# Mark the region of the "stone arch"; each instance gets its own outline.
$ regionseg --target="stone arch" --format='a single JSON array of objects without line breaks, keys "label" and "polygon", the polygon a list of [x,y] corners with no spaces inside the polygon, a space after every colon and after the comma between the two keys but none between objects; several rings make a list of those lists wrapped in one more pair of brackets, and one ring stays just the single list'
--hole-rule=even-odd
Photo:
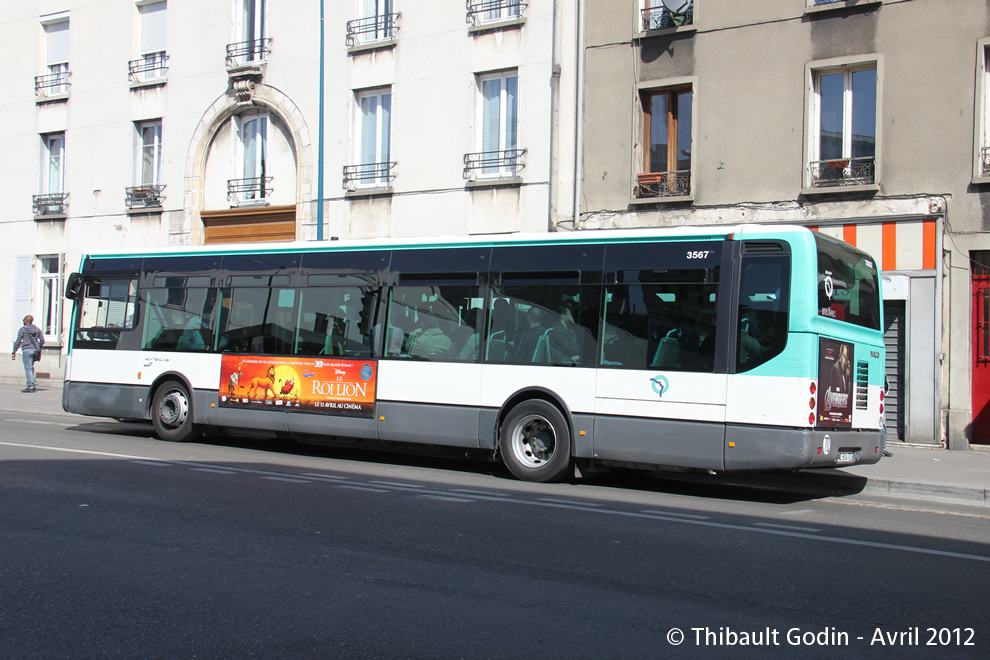
[{"label": "stone arch", "polygon": [[183,194],[183,214],[181,227],[170,226],[168,230],[169,245],[201,245],[204,241],[201,214],[204,204],[204,183],[206,171],[206,159],[212,142],[218,130],[234,115],[251,107],[264,108],[277,115],[290,132],[296,157],[296,216],[298,237],[300,224],[309,224],[314,220],[312,211],[313,145],[309,130],[301,111],[289,97],[276,88],[258,82],[252,89],[248,101],[232,87],[214,101],[204,113],[193,132],[188,148],[184,171]]}]

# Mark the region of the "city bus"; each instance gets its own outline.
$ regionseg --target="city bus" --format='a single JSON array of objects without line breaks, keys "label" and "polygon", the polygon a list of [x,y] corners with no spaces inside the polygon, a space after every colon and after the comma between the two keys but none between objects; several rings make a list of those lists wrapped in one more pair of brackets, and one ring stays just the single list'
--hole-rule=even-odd
[{"label": "city bus", "polygon": [[797,226],[736,225],[402,240],[391,239],[245,245],[83,255],[79,270],[67,278],[66,295],[73,303],[62,407],[70,413],[152,422],[158,438],[179,442],[197,439],[203,431],[294,439],[444,446],[476,452],[502,462],[517,479],[539,482],[560,480],[600,466],[711,471],[822,468],[878,462],[884,449],[884,352],[881,291],[876,264],[868,254],[826,235]]}]

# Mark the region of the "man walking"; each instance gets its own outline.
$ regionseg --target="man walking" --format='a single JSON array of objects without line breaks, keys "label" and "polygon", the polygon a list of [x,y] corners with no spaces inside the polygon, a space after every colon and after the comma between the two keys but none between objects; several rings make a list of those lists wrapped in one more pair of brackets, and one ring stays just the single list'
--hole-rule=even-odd
[{"label": "man walking", "polygon": [[26,378],[26,387],[22,392],[30,393],[36,391],[35,373],[34,364],[41,358],[41,348],[44,343],[44,336],[40,329],[33,324],[33,315],[26,315],[23,320],[23,325],[19,330],[13,346],[12,360],[16,359],[17,350],[21,348]]}]

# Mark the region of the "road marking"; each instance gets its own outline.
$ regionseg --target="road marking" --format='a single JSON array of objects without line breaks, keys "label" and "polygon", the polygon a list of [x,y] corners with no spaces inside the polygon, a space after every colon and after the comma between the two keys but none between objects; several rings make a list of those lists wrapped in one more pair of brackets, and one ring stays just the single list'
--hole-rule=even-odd
[{"label": "road marking", "polygon": [[262,476],[261,479],[276,481],[292,483],[312,483],[311,481],[307,480],[289,478],[285,477],[275,476]]},{"label": "road marking", "polygon": [[190,469],[192,471],[203,472],[217,474],[236,474],[236,471],[210,468],[209,468],[195,467]]},{"label": "road marking", "polygon": [[46,421],[15,418],[10,419],[4,419],[3,422],[11,422],[32,424],[49,425],[59,426],[65,428],[72,426],[77,426],[78,422],[67,423],[61,422]]},{"label": "road marking", "polygon": [[60,452],[102,456],[114,458],[130,459],[154,461],[155,459],[149,457],[96,451],[48,446],[23,443],[0,442],[0,445],[5,446],[44,450]]},{"label": "road marking", "polygon": [[301,476],[311,477],[320,479],[339,480],[350,480],[350,477],[332,475],[313,473],[301,473]]},{"label": "road marking", "polygon": [[689,519],[704,520],[710,519],[710,516],[699,515],[695,514],[688,514],[676,512],[653,510],[642,510],[643,513],[664,515],[681,517]]},{"label": "road marking", "polygon": [[422,485],[403,483],[396,482],[380,481],[371,481],[370,483],[379,485],[396,487],[403,488],[420,489],[424,487]]},{"label": "road marking", "polygon": [[455,488],[450,491],[465,494],[496,498],[511,498],[511,495],[508,494],[477,490],[459,488]]},{"label": "road marking", "polygon": [[342,489],[358,490],[359,491],[381,493],[387,493],[394,492],[387,489],[378,488],[345,484],[337,484],[336,487]]},{"label": "road marking", "polygon": [[174,464],[169,463],[147,460],[131,460],[130,463],[144,465],[159,467],[170,467]]},{"label": "road marking", "polygon": [[600,507],[604,506],[603,504],[582,502],[580,501],[568,500],[549,498],[539,498],[540,501],[562,504],[573,505],[583,507]]},{"label": "road marking", "polygon": [[783,525],[771,523],[763,523],[759,522],[753,524],[756,526],[801,531],[810,532],[820,532],[823,530],[819,529],[806,527],[787,525]]},{"label": "road marking", "polygon": [[472,499],[447,496],[425,494],[416,496],[417,499],[426,499],[442,501],[465,503],[475,502],[476,500]]}]

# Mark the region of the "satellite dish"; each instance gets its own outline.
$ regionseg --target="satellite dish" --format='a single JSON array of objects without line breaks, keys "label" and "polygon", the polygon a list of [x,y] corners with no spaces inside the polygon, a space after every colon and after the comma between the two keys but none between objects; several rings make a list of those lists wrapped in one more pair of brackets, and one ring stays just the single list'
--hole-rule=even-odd
[{"label": "satellite dish", "polygon": [[693,0],[662,0],[662,3],[667,10],[672,14],[677,15],[684,15],[693,3]]}]

